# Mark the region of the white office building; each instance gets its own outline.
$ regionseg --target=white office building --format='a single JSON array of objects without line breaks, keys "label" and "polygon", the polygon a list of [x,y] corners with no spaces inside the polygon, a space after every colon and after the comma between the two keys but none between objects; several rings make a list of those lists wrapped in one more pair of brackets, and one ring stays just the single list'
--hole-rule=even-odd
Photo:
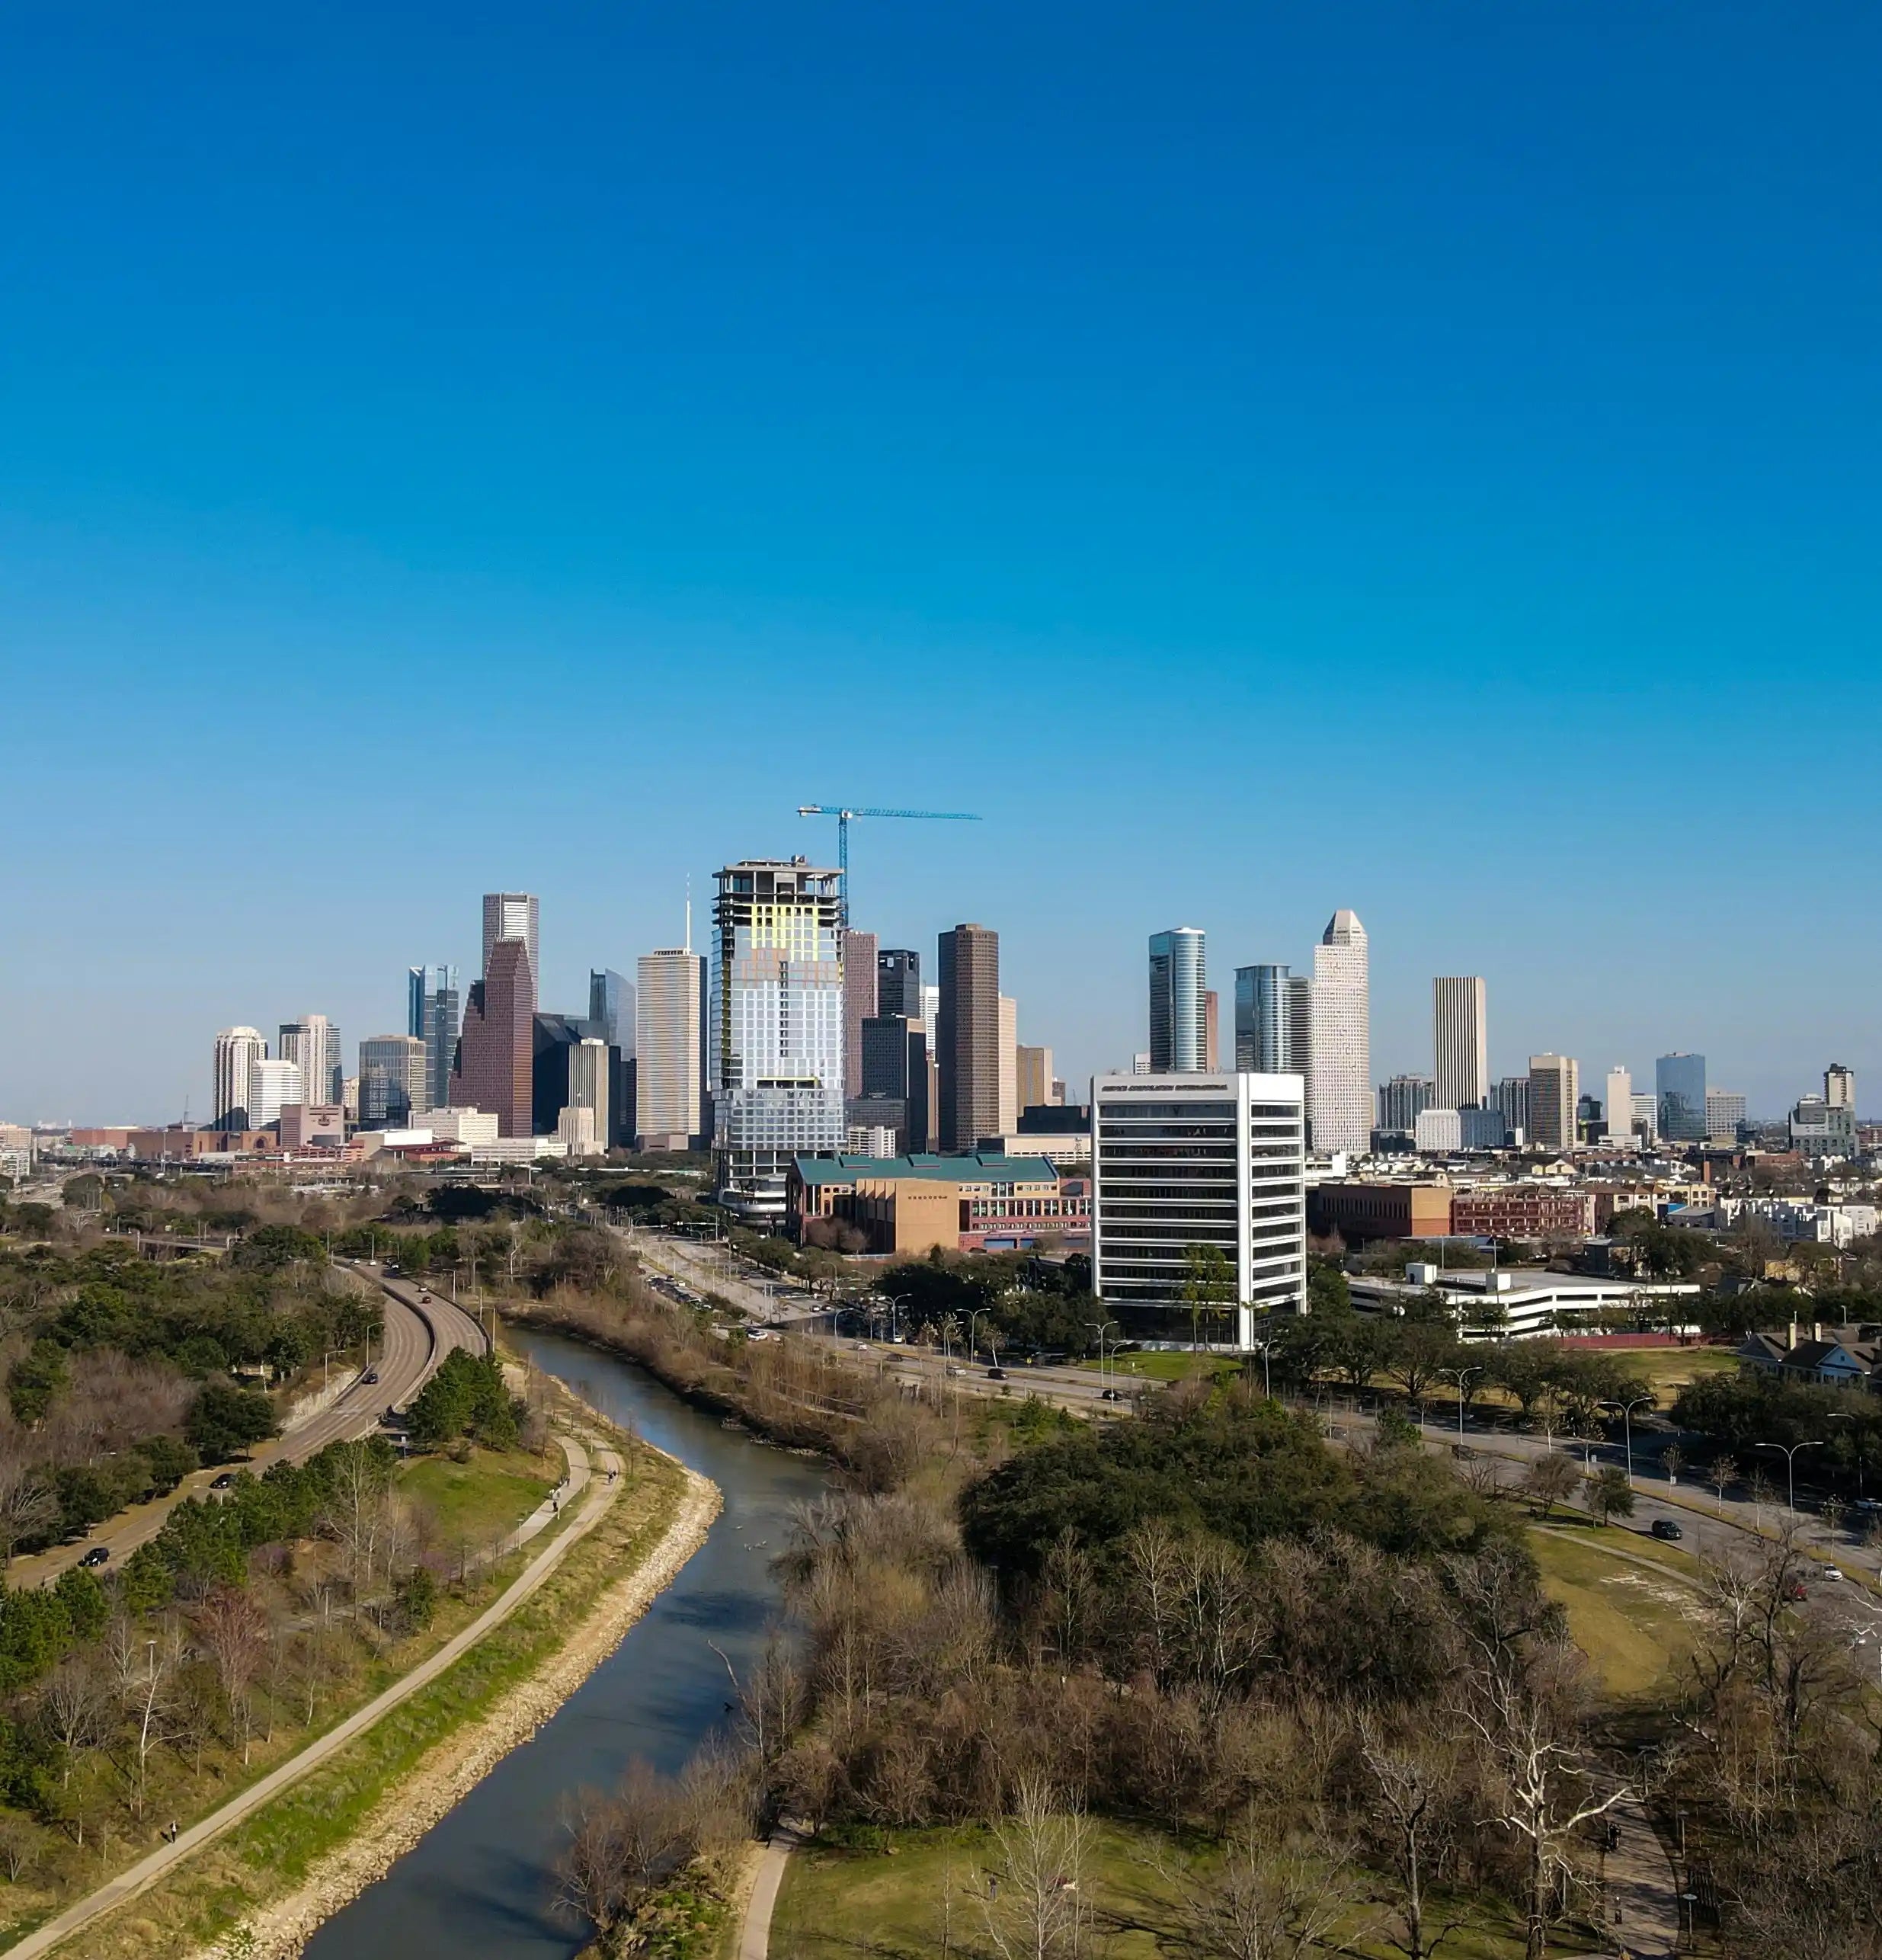
[{"label": "white office building", "polygon": [[1708,1141],[1731,1143],[1737,1141],[1747,1120],[1746,1098],[1743,1094],[1708,1087],[1706,1092],[1705,1107]]},{"label": "white office building", "polygon": [[1413,1148],[1418,1154],[1451,1155],[1461,1151],[1464,1144],[1462,1119],[1459,1110],[1453,1107],[1428,1107],[1417,1113],[1413,1126]]},{"label": "white office building", "polygon": [[539,1001],[543,982],[539,960],[539,905],[536,895],[523,892],[504,892],[483,895],[481,975],[488,978],[493,947],[501,940],[522,940],[526,946],[531,974]]},{"label": "white office building", "polygon": [[1311,1097],[1313,1147],[1317,1153],[1364,1155],[1370,1148],[1375,1103],[1369,1048],[1369,960],[1367,935],[1355,913],[1343,908],[1333,915],[1317,948],[1311,995]]},{"label": "white office building", "polygon": [[1608,1136],[1610,1140],[1626,1142],[1633,1138],[1634,1094],[1630,1071],[1618,1065],[1608,1071],[1605,1078],[1603,1110]]},{"label": "white office building", "polygon": [[1093,1251],[1094,1291],[1129,1334],[1187,1342],[1191,1335],[1190,1309],[1182,1297],[1192,1247],[1215,1247],[1226,1260],[1234,1293],[1225,1319],[1204,1333],[1217,1343],[1247,1349],[1258,1315],[1305,1310],[1304,1130],[1301,1079],[1291,1074],[1173,1072],[1099,1075],[1092,1081]]},{"label": "white office building", "polygon": [[302,1068],[292,1060],[262,1058],[251,1061],[248,1074],[248,1127],[252,1129],[269,1127],[278,1123],[283,1108],[302,1106],[306,1101]]},{"label": "white office building", "polygon": [[1432,982],[1435,1101],[1437,1107],[1454,1110],[1485,1104],[1489,1097],[1486,982],[1479,976],[1436,977]]},{"label": "white office building", "polygon": [[301,1073],[302,1090],[296,1100],[308,1104],[338,1103],[341,1099],[344,1074],[339,1028],[322,1014],[309,1014],[298,1020],[279,1026],[277,1058],[296,1065]]},{"label": "white office building", "polygon": [[[1017,1129],[1020,1104],[1019,1093],[1019,1066],[1016,998],[1003,994],[997,996],[998,1075],[998,1128],[1002,1135]],[[859,1094],[860,1083],[854,1086]]]},{"label": "white office building", "polygon": [[237,1129],[255,1127],[249,1116],[251,1071],[254,1063],[267,1057],[267,1044],[258,1030],[245,1025],[219,1030],[215,1039],[213,1062],[212,1127],[219,1129]]},{"label": "white office building", "polygon": [[592,1138],[605,1152],[610,1132],[610,1093],[609,1043],[597,1037],[587,1037],[571,1046],[568,1051],[568,1078],[567,1109],[589,1111],[592,1116]]}]

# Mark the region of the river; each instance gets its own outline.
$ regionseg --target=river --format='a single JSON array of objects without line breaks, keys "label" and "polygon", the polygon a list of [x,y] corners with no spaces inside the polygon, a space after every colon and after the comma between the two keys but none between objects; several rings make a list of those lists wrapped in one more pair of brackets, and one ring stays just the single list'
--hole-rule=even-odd
[{"label": "river", "polygon": [[634,1757],[676,1770],[724,1718],[731,1686],[715,1641],[744,1675],[777,1616],[779,1593],[769,1562],[783,1544],[790,1507],[823,1488],[824,1473],[815,1463],[760,1444],[689,1405],[632,1365],[553,1334],[511,1330],[513,1345],[603,1413],[714,1481],[725,1504],[703,1545],[615,1651],[535,1737],[509,1755],[382,1879],[322,1927],[305,1951],[315,1960],[567,1960],[588,1938],[587,1929],[552,1910],[552,1865],[565,1839],[559,1815],[564,1798],[584,1785],[610,1787]]}]

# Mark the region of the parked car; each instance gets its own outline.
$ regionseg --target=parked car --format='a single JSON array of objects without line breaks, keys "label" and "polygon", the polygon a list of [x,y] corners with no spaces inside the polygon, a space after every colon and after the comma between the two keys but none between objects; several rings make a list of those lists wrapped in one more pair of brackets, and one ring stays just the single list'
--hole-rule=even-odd
[{"label": "parked car", "polygon": [[1683,1530],[1680,1524],[1672,1520],[1663,1518],[1653,1520],[1650,1527],[1651,1535],[1658,1539],[1666,1540],[1679,1540],[1683,1537]]},{"label": "parked car", "polygon": [[219,1491],[232,1488],[235,1481],[234,1473],[226,1472],[213,1478],[210,1487],[212,1490]]},{"label": "parked car", "polygon": [[95,1568],[108,1562],[110,1555],[108,1548],[101,1545],[91,1547],[85,1553],[78,1562],[81,1568]]}]

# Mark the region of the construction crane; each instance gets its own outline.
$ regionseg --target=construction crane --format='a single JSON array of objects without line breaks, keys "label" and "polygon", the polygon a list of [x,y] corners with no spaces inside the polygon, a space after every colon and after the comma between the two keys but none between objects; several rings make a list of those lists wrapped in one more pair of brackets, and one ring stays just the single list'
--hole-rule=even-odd
[{"label": "construction crane", "polygon": [[836,817],[838,826],[839,867],[842,874],[840,903],[842,923],[847,929],[850,915],[849,848],[848,829],[852,820],[863,818],[945,821],[981,821],[978,814],[896,809],[847,807],[834,803],[814,803],[798,807],[799,817],[823,815]]}]

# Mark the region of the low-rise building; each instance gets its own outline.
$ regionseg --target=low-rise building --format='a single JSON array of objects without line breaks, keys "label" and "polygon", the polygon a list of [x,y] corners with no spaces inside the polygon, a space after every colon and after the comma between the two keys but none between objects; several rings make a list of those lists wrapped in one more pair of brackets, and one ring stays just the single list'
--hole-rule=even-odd
[{"label": "low-rise building", "polygon": [[978,1153],[967,1155],[802,1156],[795,1159],[786,1180],[786,1216],[792,1231],[802,1239],[806,1224],[823,1218],[835,1219],[859,1231],[869,1253],[885,1255],[920,1255],[930,1251],[1016,1250],[1058,1240],[1076,1246],[1088,1241],[1090,1228],[1090,1193],[1086,1180],[1064,1179],[1044,1158]]},{"label": "low-rise building", "polygon": [[1634,1312],[1650,1301],[1662,1313],[1678,1309],[1672,1303],[1696,1299],[1702,1289],[1695,1283],[1651,1284],[1522,1268],[1445,1273],[1436,1267],[1412,1264],[1403,1279],[1355,1276],[1349,1280],[1353,1305],[1359,1311],[1401,1315],[1412,1299],[1439,1295],[1450,1308],[1464,1339],[1530,1338],[1586,1328],[1612,1314]]},{"label": "low-rise building", "polygon": [[1542,1241],[1584,1238],[1595,1231],[1596,1203],[1594,1193],[1584,1189],[1523,1181],[1458,1190],[1452,1197],[1452,1233],[1512,1241]]},{"label": "low-rise building", "polygon": [[1768,1374],[1802,1384],[1873,1391],[1882,1387],[1882,1327],[1872,1324],[1832,1326],[1813,1323],[1803,1339],[1794,1321],[1784,1333],[1756,1331],[1736,1350],[1741,1370]]},{"label": "low-rise building", "polygon": [[1442,1238],[1452,1235],[1453,1193],[1448,1186],[1433,1182],[1334,1180],[1322,1180],[1307,1193],[1307,1219],[1312,1231],[1323,1237],[1336,1232],[1349,1244],[1362,1244],[1377,1240],[1420,1240]]}]

